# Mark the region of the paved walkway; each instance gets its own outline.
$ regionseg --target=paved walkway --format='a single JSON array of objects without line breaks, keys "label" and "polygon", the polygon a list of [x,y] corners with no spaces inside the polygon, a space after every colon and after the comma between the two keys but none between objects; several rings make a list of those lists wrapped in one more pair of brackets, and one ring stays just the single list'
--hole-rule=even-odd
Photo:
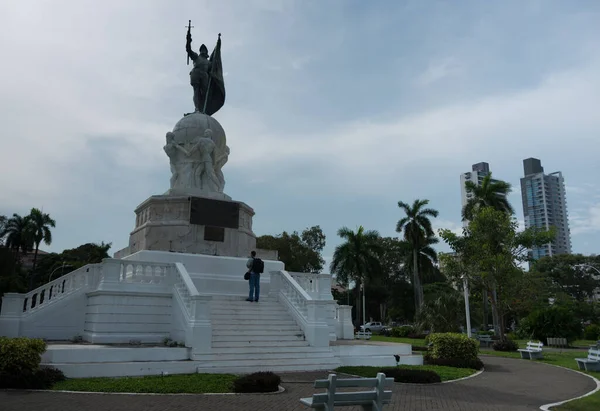
[{"label": "paved walkway", "polygon": [[[561,401],[587,393],[595,388],[595,383],[589,378],[567,370],[529,361],[485,356],[486,371],[478,377],[453,383],[430,385],[394,384],[393,404],[385,410],[443,410],[447,411],[488,410],[537,410],[541,405]],[[315,379],[326,377],[326,372],[281,374],[286,393],[271,395],[247,395],[145,396],[53,393],[39,392],[0,391],[0,410],[5,411],[41,410],[46,411],[164,411],[184,409],[189,410],[265,411],[309,410],[300,404],[299,398],[312,395],[315,391],[312,384]],[[341,409],[351,411],[361,410],[353,407]]]}]

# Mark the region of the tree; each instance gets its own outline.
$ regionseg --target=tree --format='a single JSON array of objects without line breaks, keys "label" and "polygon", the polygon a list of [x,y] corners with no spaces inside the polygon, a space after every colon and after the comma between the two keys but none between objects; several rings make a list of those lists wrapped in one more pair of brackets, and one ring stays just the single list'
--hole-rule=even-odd
[{"label": "tree", "polygon": [[585,268],[589,265],[593,266],[593,262],[590,258],[580,254],[565,254],[549,257],[544,257],[536,261],[533,266],[533,270],[548,277],[554,287],[581,302],[585,301],[593,296],[596,289],[600,287],[600,280],[597,278],[599,274],[592,269]]},{"label": "tree", "polygon": [[417,325],[422,330],[430,330],[430,332],[457,332],[464,316],[464,305],[460,293],[453,289],[442,293],[437,294],[435,298],[425,302],[419,311],[417,317]]},{"label": "tree", "polygon": [[15,213],[11,218],[6,221],[3,231],[0,233],[0,237],[5,238],[6,246],[15,252],[16,259],[19,260],[19,251],[25,252],[30,251],[33,247],[33,239],[29,216],[23,217]]},{"label": "tree", "polygon": [[430,208],[423,208],[430,202],[427,200],[420,200],[418,199],[413,202],[412,206],[402,201],[398,202],[398,206],[403,209],[407,215],[398,221],[396,229],[398,233],[404,232],[404,240],[411,245],[413,258],[413,284],[415,291],[415,305],[417,312],[423,303],[423,295],[419,273],[419,250],[425,247],[427,238],[434,235],[429,217],[438,217],[438,211]]},{"label": "tree", "polygon": [[[374,230],[365,231],[364,226],[359,226],[356,232],[355,232],[344,226],[338,230],[338,236],[346,241],[336,247],[330,267],[331,273],[335,274],[339,283],[348,285],[350,281],[354,281],[356,285],[354,289],[359,290],[361,285],[370,279],[378,278],[381,275],[382,269],[380,257],[383,253],[380,237],[378,232]],[[356,292],[356,324],[360,323],[361,315],[360,293]]]},{"label": "tree", "polygon": [[[508,199],[508,195],[512,190],[511,185],[503,181],[496,181],[492,180],[492,173],[488,173],[483,179],[480,185],[470,181],[465,182],[466,191],[472,195],[463,208],[462,213],[462,217],[463,221],[471,220],[476,212],[482,208],[486,207],[490,207],[496,210],[505,212],[510,215],[515,213]],[[488,301],[487,296],[484,299],[483,311],[484,317],[487,317],[486,312]],[[483,323],[487,328],[487,319]],[[498,324],[494,323],[494,327],[497,328]]]},{"label": "tree", "polygon": [[284,231],[282,234],[276,236],[270,235],[264,235],[257,238],[257,248],[264,249],[275,250],[278,252],[279,260],[283,262],[287,271],[294,272],[304,272],[317,273],[321,272],[325,263],[321,253],[326,243],[326,238],[319,225],[305,229],[300,235],[295,230],[291,235]]},{"label": "tree", "polygon": [[99,244],[93,243],[87,243],[72,249],[67,249],[59,253],[51,253],[43,255],[40,259],[32,276],[36,280],[32,287],[35,288],[48,282],[51,274],[55,271],[54,279],[88,264],[93,264],[100,263],[105,258],[109,258],[108,252],[111,247],[111,243],[107,244],[103,242]]},{"label": "tree", "polygon": [[29,222],[34,244],[35,245],[33,265],[33,270],[35,270],[40,243],[43,241],[46,245],[50,245],[52,241],[52,234],[50,228],[55,228],[55,220],[52,219],[49,214],[43,212],[36,208],[32,208],[29,215]]},{"label": "tree", "polygon": [[476,211],[473,219],[463,231],[465,235],[459,236],[449,230],[440,230],[440,235],[456,253],[452,258],[443,258],[445,269],[451,275],[456,282],[460,281],[463,275],[468,277],[469,283],[484,287],[491,301],[494,324],[498,324],[495,332],[504,339],[504,313],[510,308],[509,303],[511,297],[523,277],[523,271],[519,264],[529,260],[528,251],[531,247],[547,243],[554,234],[554,230],[544,231],[537,231],[533,228],[517,233],[518,222],[504,211],[498,211],[491,207],[484,207]]},{"label": "tree", "polygon": [[7,221],[7,217],[3,215],[0,215],[0,247],[4,246],[4,235],[1,234],[3,233]]},{"label": "tree", "polygon": [[470,221],[473,217],[476,211],[484,207],[491,207],[496,210],[503,211],[511,215],[515,213],[507,197],[512,190],[511,185],[503,181],[492,181],[492,173],[488,173],[483,179],[480,185],[468,180],[465,184],[466,191],[472,195],[463,208],[462,213],[462,217],[463,221]]}]

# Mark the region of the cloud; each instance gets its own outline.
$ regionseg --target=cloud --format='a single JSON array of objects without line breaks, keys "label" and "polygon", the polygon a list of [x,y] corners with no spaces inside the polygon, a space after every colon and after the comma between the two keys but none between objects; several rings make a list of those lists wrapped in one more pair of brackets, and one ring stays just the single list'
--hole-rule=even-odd
[{"label": "cloud", "polygon": [[576,210],[572,212],[569,218],[571,233],[573,236],[589,233],[600,233],[600,202],[593,204],[582,210],[583,209]]},{"label": "cloud", "polygon": [[426,70],[416,79],[416,84],[420,86],[428,86],[438,81],[458,74],[462,72],[462,66],[453,58],[449,58],[430,63]]},{"label": "cloud", "polygon": [[192,105],[184,50],[185,24],[192,17],[194,48],[205,42],[212,49],[217,33],[223,33],[223,54],[227,93],[227,104],[215,116],[226,131],[232,154],[224,170],[230,196],[257,205],[256,232],[299,229],[312,224],[328,224],[328,256],[333,252],[336,227],[363,225],[392,235],[399,214],[395,202],[427,197],[440,212],[440,226],[461,230],[459,175],[481,160],[489,162],[495,175],[518,186],[522,158],[539,157],[547,170],[563,170],[567,184],[574,237],[597,245],[595,208],[600,194],[585,194],[587,180],[600,172],[597,164],[600,94],[600,50],[593,40],[600,35],[596,8],[540,2],[534,7],[511,1],[498,5],[488,3],[469,8],[419,2],[385,5],[291,0],[181,1],[175,9],[169,1],[40,1],[0,3],[0,44],[6,64],[0,68],[0,118],[3,124],[0,170],[1,214],[7,214],[43,205],[61,218],[54,237],[58,248],[87,237],[125,243],[132,224],[132,209],[149,195],[167,191],[169,162],[162,150],[165,134]]}]

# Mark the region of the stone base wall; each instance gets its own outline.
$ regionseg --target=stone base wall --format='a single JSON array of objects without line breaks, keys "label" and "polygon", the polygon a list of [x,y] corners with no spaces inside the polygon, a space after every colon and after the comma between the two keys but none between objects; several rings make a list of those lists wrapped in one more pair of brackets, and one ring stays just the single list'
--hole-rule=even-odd
[{"label": "stone base wall", "polygon": [[245,257],[256,248],[256,237],[252,231],[252,219],[254,215],[254,210],[245,203],[226,200],[220,200],[239,204],[239,220],[236,228],[212,227],[207,228],[221,233],[223,237],[216,241],[207,240],[206,225],[190,224],[190,196],[151,196],[136,208],[136,228],[131,232],[126,254],[131,254],[144,250],[165,251],[235,257]]}]

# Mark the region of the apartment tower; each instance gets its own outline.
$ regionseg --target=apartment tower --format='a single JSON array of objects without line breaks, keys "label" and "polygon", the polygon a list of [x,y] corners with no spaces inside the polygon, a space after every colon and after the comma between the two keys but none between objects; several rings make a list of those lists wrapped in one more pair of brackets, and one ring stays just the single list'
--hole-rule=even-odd
[{"label": "apartment tower", "polygon": [[535,158],[523,159],[524,177],[520,178],[525,228],[535,227],[541,229],[556,228],[556,237],[553,242],[531,250],[532,256],[535,260],[545,256],[571,253],[571,241],[567,210],[564,180],[561,171],[545,174],[540,160]]}]

